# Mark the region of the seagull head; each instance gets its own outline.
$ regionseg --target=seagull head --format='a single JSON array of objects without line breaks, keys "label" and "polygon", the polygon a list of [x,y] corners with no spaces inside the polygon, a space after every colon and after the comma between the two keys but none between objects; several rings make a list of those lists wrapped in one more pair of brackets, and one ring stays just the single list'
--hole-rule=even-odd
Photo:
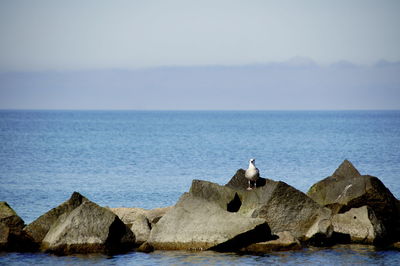
[{"label": "seagull head", "polygon": [[255,161],[255,159],[253,157],[251,160],[250,158],[250,163],[254,163]]}]

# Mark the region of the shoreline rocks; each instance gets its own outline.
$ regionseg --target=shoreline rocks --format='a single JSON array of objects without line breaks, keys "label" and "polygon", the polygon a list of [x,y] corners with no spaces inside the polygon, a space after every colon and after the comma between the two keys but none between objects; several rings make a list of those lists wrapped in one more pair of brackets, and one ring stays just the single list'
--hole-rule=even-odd
[{"label": "shoreline rocks", "polygon": [[363,175],[346,159],[332,175],[314,184],[306,194],[283,182],[260,177],[257,181],[257,188],[249,191],[243,169],[239,169],[225,186],[202,180],[193,180],[189,192],[184,193],[174,206],[149,210],[138,208],[106,208],[100,206],[75,191],[68,200],[42,215],[26,227],[24,222],[6,202],[0,202],[0,251],[40,251],[63,255],[79,253],[102,253],[111,254],[131,251],[150,252],[154,250],[208,250],[259,253],[300,249],[306,245],[327,246],[339,243],[357,243],[399,248],[400,239],[400,203],[376,176]]}]

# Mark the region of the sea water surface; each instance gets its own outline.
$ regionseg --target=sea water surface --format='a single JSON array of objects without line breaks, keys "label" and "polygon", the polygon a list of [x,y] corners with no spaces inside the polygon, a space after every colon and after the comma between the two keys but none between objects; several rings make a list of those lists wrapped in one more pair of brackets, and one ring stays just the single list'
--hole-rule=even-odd
[{"label": "sea water surface", "polygon": [[[396,197],[400,198],[400,111],[21,111],[1,110],[0,115],[0,201],[7,201],[27,223],[68,199],[73,192],[77,191],[102,206],[156,208],[175,204],[181,194],[189,190],[192,179],[201,179],[222,184],[226,184],[239,168],[247,168],[249,158],[256,158],[256,164],[264,177],[283,181],[304,192],[314,183],[332,174],[344,159],[350,160],[361,173],[378,176]],[[149,254],[131,252],[127,254],[110,257],[100,255],[59,257],[43,254],[0,253],[0,264],[135,264],[263,264],[267,263],[308,264],[352,264],[356,263],[377,264],[400,264],[400,251],[378,250],[369,246],[352,245],[329,248],[311,248],[293,252],[279,252],[258,256],[204,252],[156,252]]]}]

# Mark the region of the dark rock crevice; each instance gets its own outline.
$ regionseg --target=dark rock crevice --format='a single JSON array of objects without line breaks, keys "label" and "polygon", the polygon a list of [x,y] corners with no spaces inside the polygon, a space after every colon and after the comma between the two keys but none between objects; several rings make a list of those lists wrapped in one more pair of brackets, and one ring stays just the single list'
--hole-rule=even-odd
[{"label": "dark rock crevice", "polygon": [[233,199],[227,204],[227,211],[230,212],[238,212],[242,204],[241,200],[240,199],[238,194],[236,192],[235,195]]},{"label": "dark rock crevice", "polygon": [[134,246],[134,242],[129,240],[132,238],[133,234],[131,230],[116,216],[114,222],[110,225],[107,239],[105,242],[106,249],[106,253],[110,254],[114,254],[127,251],[132,249]]},{"label": "dark rock crevice", "polygon": [[217,245],[209,249],[212,250],[222,252],[231,251],[235,251],[239,250],[244,247],[248,246],[255,243],[276,239],[276,236],[271,235],[271,231],[267,223],[257,225],[254,229],[238,235],[231,239],[223,243]]}]

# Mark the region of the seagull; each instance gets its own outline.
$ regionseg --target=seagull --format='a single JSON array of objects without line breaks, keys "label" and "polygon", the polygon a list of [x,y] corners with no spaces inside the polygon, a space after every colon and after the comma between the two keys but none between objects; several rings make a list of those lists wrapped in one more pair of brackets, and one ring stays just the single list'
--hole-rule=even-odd
[{"label": "seagull", "polygon": [[247,180],[248,178],[248,186],[247,190],[251,190],[251,182],[254,182],[255,185],[254,186],[256,189],[256,181],[259,177],[259,171],[257,167],[256,169],[255,163],[255,159],[250,159],[249,163],[249,167],[248,168],[245,172],[245,176]]}]

